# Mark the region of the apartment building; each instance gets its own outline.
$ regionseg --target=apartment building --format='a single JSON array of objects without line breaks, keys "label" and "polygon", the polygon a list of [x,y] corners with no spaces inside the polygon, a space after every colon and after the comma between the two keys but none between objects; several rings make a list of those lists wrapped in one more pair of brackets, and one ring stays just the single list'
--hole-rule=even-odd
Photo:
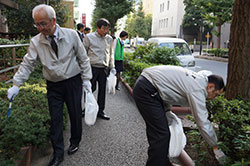
[{"label": "apartment building", "polygon": [[154,0],[154,5],[152,19],[152,34],[151,32],[152,37],[161,37],[159,36],[168,37],[179,37],[181,38],[183,36],[181,27],[182,21],[184,14],[184,5],[183,0]]}]

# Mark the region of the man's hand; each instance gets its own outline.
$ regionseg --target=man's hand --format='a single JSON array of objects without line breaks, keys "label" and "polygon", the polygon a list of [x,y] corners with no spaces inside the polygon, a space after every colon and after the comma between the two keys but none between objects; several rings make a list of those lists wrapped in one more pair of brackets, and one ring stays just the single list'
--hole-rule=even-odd
[{"label": "man's hand", "polygon": [[92,92],[91,86],[92,86],[90,81],[88,80],[84,80],[83,82],[83,86],[86,90],[88,92]]},{"label": "man's hand", "polygon": [[168,122],[169,125],[173,125],[171,124],[174,123],[174,122],[178,124],[178,121],[175,114],[171,111],[168,111],[167,110],[166,115]]},{"label": "man's hand", "polygon": [[19,93],[19,87],[15,85],[12,86],[12,87],[8,89],[8,95],[7,96],[10,101],[12,99],[13,100],[15,96]]},{"label": "man's hand", "polygon": [[223,153],[224,152],[219,149],[218,148],[217,146],[213,148],[214,154],[215,154],[215,158],[222,164],[223,164],[226,158],[226,155]]},{"label": "man's hand", "polygon": [[116,73],[116,69],[114,68],[112,68],[110,72],[115,75]]}]

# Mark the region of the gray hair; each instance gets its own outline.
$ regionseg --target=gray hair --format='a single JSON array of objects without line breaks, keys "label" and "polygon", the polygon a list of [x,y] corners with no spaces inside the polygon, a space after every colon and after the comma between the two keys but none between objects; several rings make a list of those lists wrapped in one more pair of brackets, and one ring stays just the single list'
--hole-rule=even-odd
[{"label": "gray hair", "polygon": [[42,10],[44,10],[48,15],[49,19],[51,19],[56,18],[56,14],[54,9],[52,9],[54,8],[50,6],[45,4],[42,4],[35,6],[32,11],[32,16],[34,20],[34,16],[35,12]]}]

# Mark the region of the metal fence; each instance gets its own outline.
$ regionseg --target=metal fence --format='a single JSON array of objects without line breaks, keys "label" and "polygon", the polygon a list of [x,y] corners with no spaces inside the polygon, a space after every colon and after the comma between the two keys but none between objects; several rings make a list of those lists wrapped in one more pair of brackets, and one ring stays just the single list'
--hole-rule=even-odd
[{"label": "metal fence", "polygon": [[[19,64],[17,64],[16,48],[21,47],[27,47],[30,45],[28,44],[15,44],[13,45],[0,45],[0,49],[7,48],[12,48],[11,50],[12,58],[12,62],[13,62],[11,67],[8,67],[0,70],[0,74],[4,73],[8,71],[13,70],[14,74],[19,66]],[[5,82],[7,83],[11,81],[10,79],[9,81]],[[4,58],[3,60],[5,60]]]}]

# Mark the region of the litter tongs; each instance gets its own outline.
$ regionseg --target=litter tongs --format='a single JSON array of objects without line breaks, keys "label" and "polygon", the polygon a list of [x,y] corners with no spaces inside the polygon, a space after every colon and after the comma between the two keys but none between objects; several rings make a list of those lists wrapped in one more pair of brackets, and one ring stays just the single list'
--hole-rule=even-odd
[{"label": "litter tongs", "polygon": [[11,109],[13,97],[10,99],[10,101],[8,111],[8,115],[7,115],[9,119],[11,113]]}]

